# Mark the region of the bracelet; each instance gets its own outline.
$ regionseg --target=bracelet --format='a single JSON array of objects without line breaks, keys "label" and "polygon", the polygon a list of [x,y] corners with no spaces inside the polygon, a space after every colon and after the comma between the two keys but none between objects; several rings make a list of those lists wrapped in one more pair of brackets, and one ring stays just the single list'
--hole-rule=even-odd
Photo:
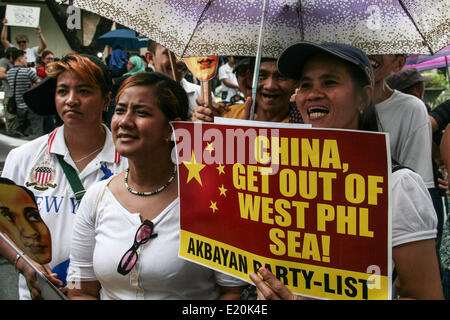
[{"label": "bracelet", "polygon": [[19,255],[18,253],[15,258],[14,265],[15,270],[20,271],[17,269],[17,265],[18,261],[21,257],[20,253]]}]

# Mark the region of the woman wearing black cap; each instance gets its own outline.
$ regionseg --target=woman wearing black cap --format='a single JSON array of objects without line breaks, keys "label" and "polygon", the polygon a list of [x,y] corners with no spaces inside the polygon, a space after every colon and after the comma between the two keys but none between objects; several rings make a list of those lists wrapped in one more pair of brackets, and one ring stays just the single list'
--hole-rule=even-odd
[{"label": "woman wearing black cap", "polygon": [[[296,96],[296,102],[305,123],[321,128],[335,128],[376,131],[376,115],[371,99],[373,84],[373,72],[368,59],[361,50],[347,45],[332,43],[320,45],[304,42],[288,47],[279,58],[278,65],[280,72],[286,76],[300,81],[299,91]],[[435,247],[435,243],[437,220],[429,194],[421,177],[408,169],[401,169],[392,173],[392,256],[397,275],[394,296],[419,299],[443,299]],[[259,272],[263,280],[254,273],[250,276],[257,286],[260,297],[271,299],[294,299],[299,297],[294,295],[266,269],[261,268]],[[270,284],[269,288],[264,281]]]},{"label": "woman wearing black cap", "polygon": [[[43,115],[58,114],[64,124],[49,134],[36,139],[9,152],[1,175],[14,181],[18,184],[27,186],[35,195],[41,216],[50,230],[52,241],[52,260],[48,266],[64,284],[69,259],[70,243],[73,220],[84,190],[94,183],[124,170],[127,165],[127,160],[119,156],[115,149],[110,131],[102,123],[102,112],[109,106],[111,82],[106,66],[96,58],[91,56],[69,55],[59,61],[49,64],[47,68],[48,77],[23,95],[28,105],[34,112]],[[19,295],[21,299],[30,299],[30,293],[26,286],[31,289],[31,298],[40,298],[40,293],[36,281],[36,276],[29,266],[4,244],[0,242],[0,253],[13,263],[24,276],[19,279]]]}]

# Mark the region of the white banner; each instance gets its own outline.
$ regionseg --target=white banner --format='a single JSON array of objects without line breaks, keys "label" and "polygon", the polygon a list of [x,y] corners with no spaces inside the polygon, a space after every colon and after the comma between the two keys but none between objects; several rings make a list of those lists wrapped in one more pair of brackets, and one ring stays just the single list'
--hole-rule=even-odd
[{"label": "white banner", "polygon": [[30,27],[36,28],[39,26],[40,12],[40,7],[21,6],[13,5],[6,5],[6,11],[5,16],[8,22],[7,25],[11,26],[15,26]]}]

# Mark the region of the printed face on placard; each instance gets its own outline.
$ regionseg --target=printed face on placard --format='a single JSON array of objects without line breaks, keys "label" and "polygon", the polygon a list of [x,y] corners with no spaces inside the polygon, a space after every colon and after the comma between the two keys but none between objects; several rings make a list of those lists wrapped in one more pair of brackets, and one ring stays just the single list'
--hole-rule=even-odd
[{"label": "printed face on placard", "polygon": [[183,59],[189,69],[195,77],[202,81],[206,81],[211,79],[215,76],[218,64],[218,56],[202,56],[200,57],[189,57]]},{"label": "printed face on placard", "polygon": [[34,260],[42,264],[51,262],[51,238],[49,229],[41,218],[36,204],[28,193],[22,187],[11,184],[0,183],[0,231],[5,234],[27,255]]}]

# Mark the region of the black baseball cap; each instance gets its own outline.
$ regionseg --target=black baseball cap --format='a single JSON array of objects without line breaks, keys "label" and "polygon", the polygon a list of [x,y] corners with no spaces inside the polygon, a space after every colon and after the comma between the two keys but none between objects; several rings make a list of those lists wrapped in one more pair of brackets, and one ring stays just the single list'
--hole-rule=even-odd
[{"label": "black baseball cap", "polygon": [[390,88],[394,89],[401,90],[408,88],[420,82],[431,81],[432,79],[431,77],[427,77],[422,75],[418,70],[419,69],[412,67],[402,69],[402,70],[390,76],[386,81]]},{"label": "black baseball cap", "polygon": [[[47,77],[26,91],[23,95],[24,101],[31,110],[37,114],[45,116],[56,114],[55,96],[56,86],[56,78],[48,76]],[[102,70],[104,77],[104,83],[100,83],[99,85],[106,90],[111,91],[112,85],[112,78],[108,67],[98,58],[94,56],[86,54],[80,54],[80,56],[87,58],[97,65]],[[64,62],[67,56],[60,60]]]},{"label": "black baseball cap", "polygon": [[316,53],[325,52],[345,60],[359,67],[364,74],[367,80],[367,84],[374,86],[374,75],[372,66],[366,54],[358,48],[346,44],[329,42],[318,44],[304,41],[292,45],[284,50],[278,60],[278,69],[281,74],[289,78],[299,80],[301,75],[301,71],[304,64],[309,57]]},{"label": "black baseball cap", "polygon": [[253,68],[255,64],[255,57],[247,56],[235,56],[234,59],[234,67],[233,72],[237,72],[237,70],[241,67],[245,66],[246,67],[251,67]]}]

